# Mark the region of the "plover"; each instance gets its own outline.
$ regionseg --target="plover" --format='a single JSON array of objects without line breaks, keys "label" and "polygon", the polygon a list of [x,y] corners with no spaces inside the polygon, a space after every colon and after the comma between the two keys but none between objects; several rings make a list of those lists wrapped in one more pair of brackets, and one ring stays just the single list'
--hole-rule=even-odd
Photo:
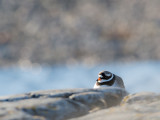
[{"label": "plover", "polygon": [[98,79],[97,79],[95,84],[94,87],[94,88],[109,87],[109,86],[116,87],[125,88],[122,78],[108,71],[101,71],[98,75]]}]

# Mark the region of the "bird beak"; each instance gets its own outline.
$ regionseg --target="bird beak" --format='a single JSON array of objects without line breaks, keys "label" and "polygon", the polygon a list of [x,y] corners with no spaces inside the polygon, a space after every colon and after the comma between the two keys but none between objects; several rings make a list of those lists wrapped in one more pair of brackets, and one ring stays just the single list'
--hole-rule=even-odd
[{"label": "bird beak", "polygon": [[98,80],[99,81],[102,79],[99,77]]}]

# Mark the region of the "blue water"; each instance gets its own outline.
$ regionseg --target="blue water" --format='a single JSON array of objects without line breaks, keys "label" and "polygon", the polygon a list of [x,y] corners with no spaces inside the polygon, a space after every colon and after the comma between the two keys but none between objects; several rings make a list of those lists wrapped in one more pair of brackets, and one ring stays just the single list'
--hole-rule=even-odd
[{"label": "blue water", "polygon": [[102,70],[107,70],[112,72],[122,77],[124,81],[127,90],[131,93],[146,91],[156,92],[160,92],[160,62],[155,62],[151,61],[153,62],[147,62],[125,63],[116,63],[101,65],[94,66],[90,67],[83,65],[69,66],[71,67],[63,66],[40,67],[36,68],[24,68],[16,67],[6,68],[0,69],[0,96],[7,95],[23,93],[33,91],[40,90],[55,89],[76,88],[92,88],[97,78],[97,74]]}]

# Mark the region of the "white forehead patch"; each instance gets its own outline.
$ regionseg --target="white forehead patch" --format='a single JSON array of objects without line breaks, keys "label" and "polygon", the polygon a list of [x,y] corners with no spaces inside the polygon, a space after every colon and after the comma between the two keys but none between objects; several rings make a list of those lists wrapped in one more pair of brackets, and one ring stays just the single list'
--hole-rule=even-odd
[{"label": "white forehead patch", "polygon": [[99,78],[104,77],[102,75],[98,75],[98,77],[101,77]]}]

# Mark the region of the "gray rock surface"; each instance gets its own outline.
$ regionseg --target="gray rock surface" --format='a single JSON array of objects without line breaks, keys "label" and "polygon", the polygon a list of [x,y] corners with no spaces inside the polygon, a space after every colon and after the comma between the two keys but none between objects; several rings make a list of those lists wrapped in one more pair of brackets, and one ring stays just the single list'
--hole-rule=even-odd
[{"label": "gray rock surface", "polygon": [[105,88],[103,89],[80,89],[60,90],[56,90],[40,91],[23,94],[3,97],[0,97],[0,120],[63,120],[67,119],[76,120],[160,120],[160,94],[153,93],[147,92],[132,94],[128,94],[124,89],[116,88]]},{"label": "gray rock surface", "polygon": [[123,100],[120,106],[118,106],[106,109],[96,111],[82,117],[71,119],[74,120],[160,120],[160,94],[151,93],[147,92],[143,92],[145,93],[139,93],[126,96]]},{"label": "gray rock surface", "polygon": [[124,89],[116,88],[105,88],[103,89],[80,89],[60,90],[56,90],[40,91],[17,95],[2,97],[0,97],[0,120],[63,120],[67,119],[76,120],[134,120],[160,120],[160,94],[153,93],[147,92],[132,94],[126,95],[128,94]]},{"label": "gray rock surface", "polygon": [[107,88],[103,89],[83,89],[61,90],[57,90],[43,91],[33,92],[25,94],[9,96],[5,97],[0,97],[0,119],[3,120],[61,120],[73,118],[85,115],[90,113],[101,109],[106,108],[120,104],[120,103],[122,99],[127,93],[124,89],[116,88]]}]

